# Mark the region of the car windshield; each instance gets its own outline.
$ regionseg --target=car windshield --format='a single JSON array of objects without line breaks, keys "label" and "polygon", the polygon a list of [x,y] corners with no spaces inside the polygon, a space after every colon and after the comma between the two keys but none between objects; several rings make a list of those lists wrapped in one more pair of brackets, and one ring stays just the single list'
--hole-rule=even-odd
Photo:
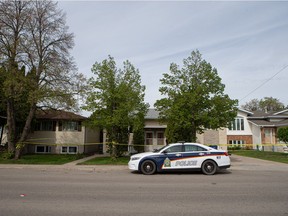
[{"label": "car windshield", "polygon": [[167,147],[168,146],[164,146],[159,149],[154,149],[153,152],[155,153],[159,152],[163,149]]}]

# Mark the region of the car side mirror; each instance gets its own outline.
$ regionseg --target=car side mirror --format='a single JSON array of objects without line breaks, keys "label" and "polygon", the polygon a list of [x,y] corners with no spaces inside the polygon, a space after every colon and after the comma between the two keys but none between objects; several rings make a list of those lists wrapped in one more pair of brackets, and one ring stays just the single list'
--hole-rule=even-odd
[{"label": "car side mirror", "polygon": [[161,153],[166,154],[168,153],[168,152],[166,150]]}]

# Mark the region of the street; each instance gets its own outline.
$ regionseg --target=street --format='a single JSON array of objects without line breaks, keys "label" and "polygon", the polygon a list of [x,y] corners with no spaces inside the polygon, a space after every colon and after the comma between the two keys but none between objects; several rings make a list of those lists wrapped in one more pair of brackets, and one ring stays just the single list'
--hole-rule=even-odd
[{"label": "street", "polygon": [[233,160],[232,167],[213,176],[206,176],[199,172],[159,174],[147,176],[137,173],[131,173],[126,166],[89,167],[75,168],[61,168],[61,166],[35,167],[0,166],[0,216],[47,216],[49,215],[76,216],[97,215],[102,216],[127,215],[156,215],[160,216],[191,215],[262,215],[288,215],[288,165],[269,162],[262,164],[260,160],[246,159],[238,156]]}]

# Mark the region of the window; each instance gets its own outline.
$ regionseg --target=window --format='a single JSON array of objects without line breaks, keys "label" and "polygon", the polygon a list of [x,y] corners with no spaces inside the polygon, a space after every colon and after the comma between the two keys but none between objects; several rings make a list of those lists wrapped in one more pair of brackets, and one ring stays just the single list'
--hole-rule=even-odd
[{"label": "window", "polygon": [[38,153],[51,153],[51,146],[39,145],[37,145],[36,148],[35,152]]},{"label": "window", "polygon": [[245,141],[243,140],[229,140],[229,144],[238,145],[246,144],[245,143]]},{"label": "window", "polygon": [[201,151],[208,151],[206,149],[199,146],[193,145],[185,145],[185,152]]},{"label": "window", "polygon": [[182,152],[182,145],[176,145],[178,146],[173,146],[165,150],[166,153],[169,153]]},{"label": "window", "polygon": [[75,121],[60,121],[59,124],[59,131],[81,131],[81,122]]},{"label": "window", "polygon": [[61,151],[61,153],[66,154],[76,154],[78,151],[78,147],[74,146],[62,146]]},{"label": "window", "polygon": [[56,131],[56,121],[48,120],[42,120],[44,121],[37,122],[36,125],[35,130],[38,131]]},{"label": "window", "polygon": [[164,145],[164,132],[157,132],[157,145]]},{"label": "window", "polygon": [[147,145],[152,145],[153,143],[153,133],[151,132],[146,132],[145,143]]},{"label": "window", "polygon": [[244,129],[244,118],[240,117],[238,117],[233,121],[231,122],[229,126],[229,130],[236,130],[241,131],[239,130],[243,131]]}]

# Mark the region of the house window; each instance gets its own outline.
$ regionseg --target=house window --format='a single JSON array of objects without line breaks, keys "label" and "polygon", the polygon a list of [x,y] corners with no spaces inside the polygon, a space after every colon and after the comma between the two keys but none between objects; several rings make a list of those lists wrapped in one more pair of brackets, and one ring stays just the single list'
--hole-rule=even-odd
[{"label": "house window", "polygon": [[146,132],[145,143],[147,145],[152,145],[153,143],[153,132]]},{"label": "house window", "polygon": [[157,145],[164,145],[164,133],[162,132],[158,132],[157,135]]},{"label": "house window", "polygon": [[244,129],[244,118],[238,117],[236,118],[235,119],[235,120],[231,122],[229,126],[229,130],[234,130],[235,132],[235,130],[239,131],[243,131]]},{"label": "house window", "polygon": [[74,146],[62,146],[61,151],[62,154],[76,154],[78,151],[78,147]]},{"label": "house window", "polygon": [[35,153],[51,153],[51,146],[40,145],[36,145]]},{"label": "house window", "polygon": [[42,120],[44,121],[40,121],[36,123],[36,125],[35,130],[38,131],[56,131],[56,121],[48,120]]},{"label": "house window", "polygon": [[81,122],[77,121],[60,121],[59,124],[59,131],[81,131]]},{"label": "house window", "polygon": [[240,145],[245,144],[245,141],[243,140],[229,140],[229,144],[236,145]]}]

